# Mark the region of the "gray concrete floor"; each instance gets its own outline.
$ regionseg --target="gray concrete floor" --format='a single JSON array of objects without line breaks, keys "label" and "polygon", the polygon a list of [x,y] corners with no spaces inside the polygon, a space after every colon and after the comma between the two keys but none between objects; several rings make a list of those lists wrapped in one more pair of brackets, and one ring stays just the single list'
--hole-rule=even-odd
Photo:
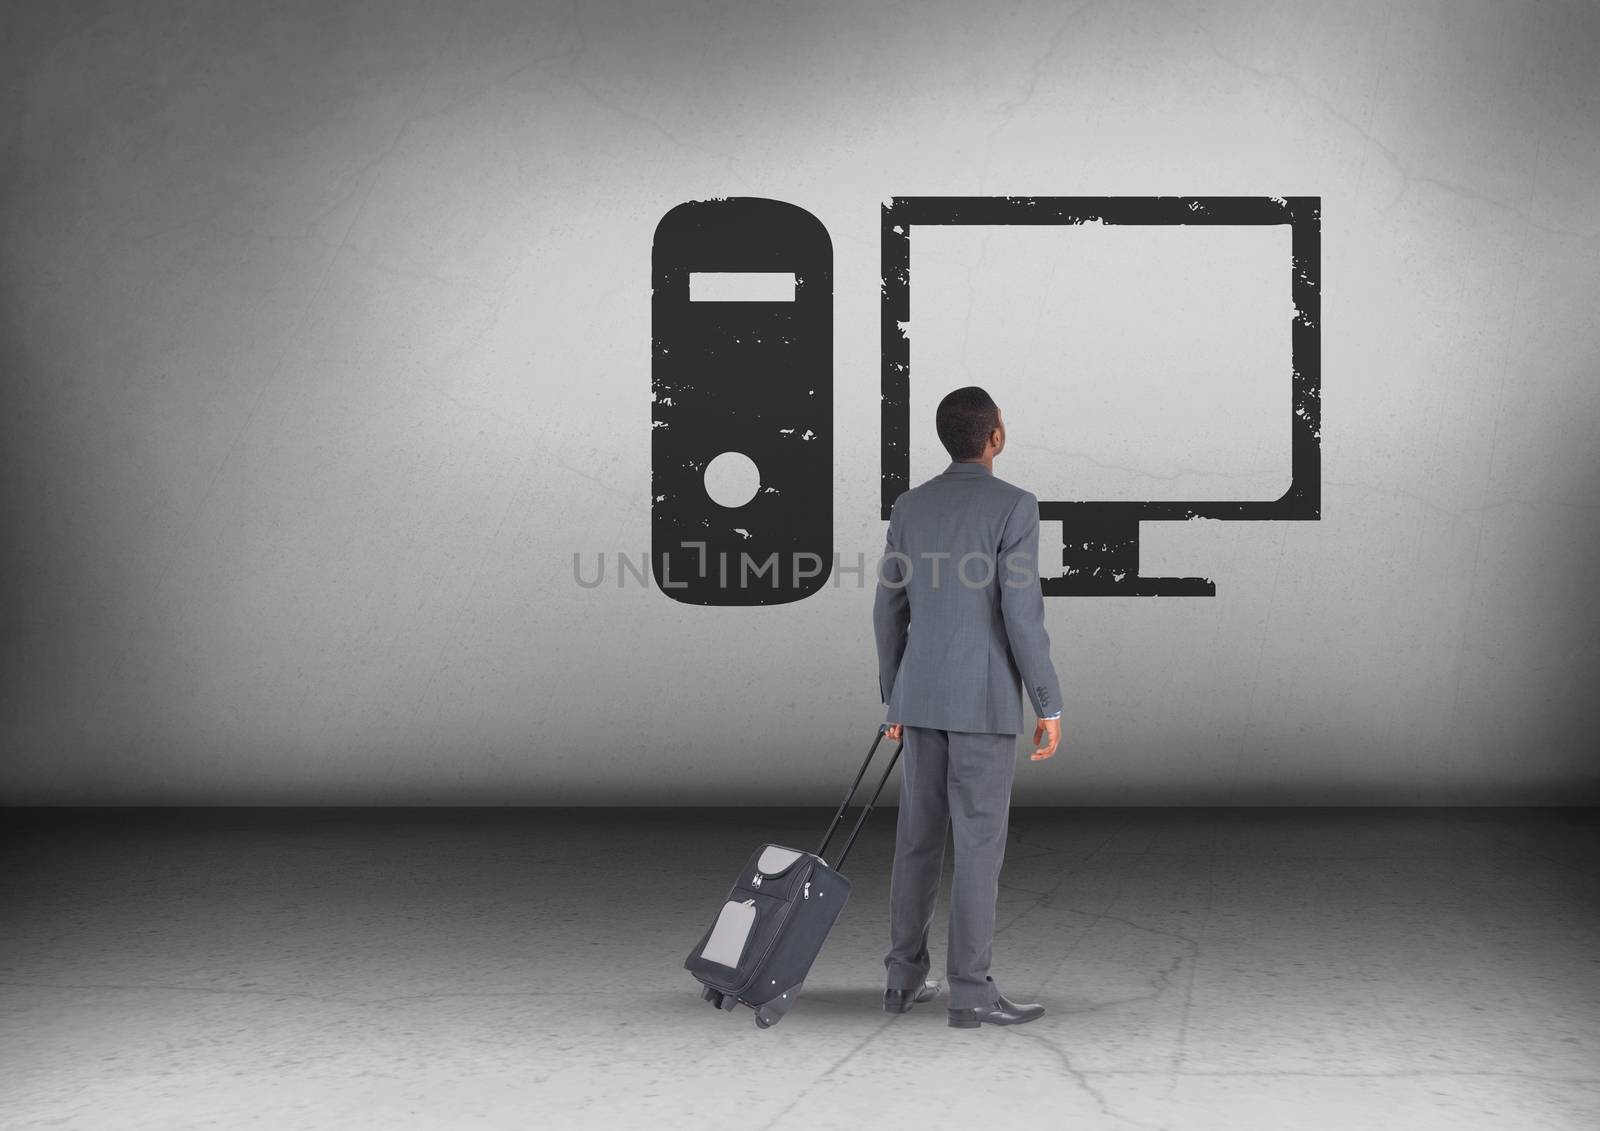
[{"label": "gray concrete floor", "polygon": [[[1000,901],[995,976],[1013,998],[1044,1001],[1048,1016],[1019,1029],[948,1030],[942,1001],[893,1019],[879,1011],[893,809],[885,810],[855,851],[855,893],[789,1018],[763,1033],[748,1010],[717,1013],[680,966],[749,850],[766,839],[811,847],[824,815],[809,811],[228,810],[7,812],[0,892],[0,1123],[9,1128],[834,1127],[1315,1128],[1594,1128],[1600,1125],[1600,822],[1593,812],[1544,810],[1015,810]],[[934,961],[942,962],[942,905]]]}]

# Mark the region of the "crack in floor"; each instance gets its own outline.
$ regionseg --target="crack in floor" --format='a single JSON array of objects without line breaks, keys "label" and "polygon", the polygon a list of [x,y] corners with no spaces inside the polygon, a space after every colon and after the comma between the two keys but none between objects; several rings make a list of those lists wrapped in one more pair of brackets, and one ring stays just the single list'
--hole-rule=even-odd
[{"label": "crack in floor", "polygon": [[[1054,1038],[1043,1032],[1013,1031],[1012,1035],[1040,1045],[1055,1055],[1066,1071],[1107,1117],[1153,1131],[1168,1131],[1164,1126],[1145,1123],[1113,1111],[1103,1093],[1091,1084],[1086,1073],[1073,1064],[1070,1053]],[[1153,928],[1146,928],[1125,918],[1109,914],[1123,895],[1130,881],[1126,872],[1115,891],[1097,913],[1070,909],[1075,914],[1092,915],[1090,921],[1065,948],[1060,959],[1039,985],[1048,985],[1057,977],[1076,951],[1078,946],[1099,923],[1110,920],[1153,933],[1181,939],[1193,948],[1192,953],[1198,954],[1198,942],[1183,936]],[[1152,993],[1098,1005],[1092,1010],[1075,1012],[1091,1012],[1132,1001],[1152,999],[1165,990],[1172,974],[1182,963],[1185,956],[1180,954],[1169,966],[1155,973]],[[1048,905],[1051,898],[1075,872],[1070,869],[1059,882],[1043,893],[1022,913],[1014,917],[1006,926],[1012,926],[1026,914]],[[1088,863],[1125,830],[1132,820],[1131,815],[1079,863]],[[1148,847],[1139,855],[1139,860],[1148,854]]]},{"label": "crack in floor", "polygon": [[1042,1034],[1023,1031],[1016,1027],[1008,1027],[1009,1035],[1039,1044],[1058,1058],[1066,1072],[1094,1102],[1103,1114],[1110,1118],[1152,1131],[1168,1131],[1167,1126],[1147,1123],[1118,1113],[1111,1108],[1103,1093],[1088,1080],[1088,1073],[1075,1067],[1068,1053],[1055,1042]]},{"label": "crack in floor", "polygon": [[890,1017],[879,1023],[877,1027],[856,1045],[831,1064],[817,1077],[811,1081],[782,1109],[760,1128],[760,1131],[770,1131],[817,1087],[828,1079],[843,1065],[851,1060],[888,1029],[896,1018]]},{"label": "crack in floor", "polygon": [[[1191,962],[1173,1058],[1169,1073],[1168,1097],[1175,1093],[1177,1080],[1186,1055],[1188,1035],[1190,1025],[1195,981],[1198,968],[1199,945],[1197,941],[1195,956],[1195,961]],[[1208,850],[1207,895],[1198,934],[1203,936],[1212,913],[1215,894],[1216,855],[1214,851],[1216,834],[1214,828]]]}]

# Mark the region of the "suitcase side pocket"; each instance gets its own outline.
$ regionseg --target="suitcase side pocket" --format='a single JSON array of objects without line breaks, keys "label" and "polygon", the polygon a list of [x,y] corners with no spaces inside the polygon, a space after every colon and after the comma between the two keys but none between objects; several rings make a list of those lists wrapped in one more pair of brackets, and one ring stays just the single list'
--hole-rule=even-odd
[{"label": "suitcase side pocket", "polygon": [[700,957],[706,961],[737,970],[749,941],[756,919],[754,900],[736,901],[730,900],[725,903],[701,950]]}]

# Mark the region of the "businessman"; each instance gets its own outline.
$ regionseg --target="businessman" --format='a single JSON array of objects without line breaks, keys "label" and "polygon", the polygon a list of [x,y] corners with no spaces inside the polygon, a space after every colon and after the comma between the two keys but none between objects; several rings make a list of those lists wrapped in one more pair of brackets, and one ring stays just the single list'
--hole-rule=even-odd
[{"label": "businessman", "polygon": [[997,893],[1006,840],[1018,734],[1023,730],[1021,684],[1037,716],[1032,761],[1051,758],[1060,743],[1060,687],[1049,653],[1038,564],[1039,518],[1036,496],[994,476],[992,463],[1006,445],[1000,410],[985,390],[968,386],[949,393],[936,410],[936,429],[953,462],[939,475],[899,496],[892,509],[873,610],[880,679],[891,739],[905,741],[903,778],[890,895],[890,937],[884,1010],[896,1014],[936,997],[941,986],[928,979],[930,929],[943,866],[948,824],[954,830],[955,860],[947,943],[950,1027],[1025,1024],[1044,1014],[1043,1005],[1014,1003],[1001,993],[990,972]]}]

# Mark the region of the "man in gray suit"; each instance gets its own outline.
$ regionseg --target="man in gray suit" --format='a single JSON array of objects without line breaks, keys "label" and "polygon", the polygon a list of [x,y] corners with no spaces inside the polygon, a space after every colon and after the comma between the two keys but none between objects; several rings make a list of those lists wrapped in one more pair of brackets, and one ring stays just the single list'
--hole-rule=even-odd
[{"label": "man in gray suit", "polygon": [[904,768],[891,887],[891,941],[884,1009],[897,1014],[936,996],[940,986],[929,980],[928,940],[943,866],[948,823],[954,827],[955,861],[947,944],[950,1026],[961,1028],[1025,1023],[1043,1014],[1043,1006],[1005,999],[989,972],[999,877],[1003,862],[1018,735],[1023,730],[1021,683],[1037,716],[1032,761],[1050,758],[1059,746],[1061,692],[1049,651],[1038,565],[1039,516],[1036,496],[993,476],[993,460],[1005,447],[1005,430],[999,409],[984,389],[968,386],[948,394],[936,410],[937,433],[953,461],[942,474],[900,495],[892,509],[873,613],[882,693],[891,739],[905,738]]}]

